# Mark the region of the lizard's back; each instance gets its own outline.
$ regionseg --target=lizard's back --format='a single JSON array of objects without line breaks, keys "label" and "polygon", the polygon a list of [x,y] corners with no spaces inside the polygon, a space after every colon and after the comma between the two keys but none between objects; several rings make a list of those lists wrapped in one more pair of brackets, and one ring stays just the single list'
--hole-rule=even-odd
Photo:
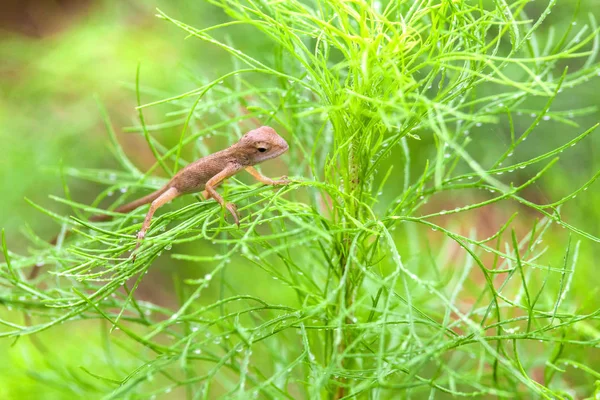
[{"label": "lizard's back", "polygon": [[176,188],[181,193],[194,193],[204,190],[207,181],[225,169],[234,160],[228,155],[227,150],[221,151],[204,157],[191,163],[178,172],[171,180],[168,186]]}]

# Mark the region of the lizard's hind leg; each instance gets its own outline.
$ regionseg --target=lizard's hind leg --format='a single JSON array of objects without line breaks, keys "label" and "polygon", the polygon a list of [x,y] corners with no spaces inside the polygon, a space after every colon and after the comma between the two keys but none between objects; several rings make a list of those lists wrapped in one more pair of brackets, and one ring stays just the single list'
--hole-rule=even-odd
[{"label": "lizard's hind leg", "polygon": [[[134,253],[137,251],[148,229],[149,229],[152,218],[157,209],[163,205],[169,202],[181,194],[175,187],[171,187],[152,202],[146,216],[142,226],[137,236],[137,243],[135,248]],[[135,253],[132,259],[135,261]]]}]

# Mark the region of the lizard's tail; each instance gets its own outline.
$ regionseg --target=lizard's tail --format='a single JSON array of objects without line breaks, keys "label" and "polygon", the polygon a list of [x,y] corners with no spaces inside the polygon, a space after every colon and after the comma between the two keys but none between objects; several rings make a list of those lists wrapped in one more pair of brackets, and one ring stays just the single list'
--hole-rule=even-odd
[{"label": "lizard's tail", "polygon": [[[168,190],[168,187],[164,187],[148,195],[119,207],[113,211],[121,213],[126,213],[131,211],[141,206],[152,202],[167,190]],[[96,215],[89,218],[90,221],[107,221],[113,218],[111,215],[102,214],[100,215]],[[41,268],[36,266],[33,266],[29,275],[28,280],[32,280],[36,278]],[[59,235],[56,235],[49,243],[54,246],[57,243]],[[65,237],[71,233],[68,231],[65,233]]]},{"label": "lizard's tail", "polygon": [[[114,211],[120,213],[127,213],[134,210],[141,206],[152,202],[169,189],[168,187],[164,187],[148,195],[136,200],[121,206],[115,209]],[[90,221],[107,221],[113,218],[111,215],[101,214],[103,215],[96,215],[89,218]]]}]

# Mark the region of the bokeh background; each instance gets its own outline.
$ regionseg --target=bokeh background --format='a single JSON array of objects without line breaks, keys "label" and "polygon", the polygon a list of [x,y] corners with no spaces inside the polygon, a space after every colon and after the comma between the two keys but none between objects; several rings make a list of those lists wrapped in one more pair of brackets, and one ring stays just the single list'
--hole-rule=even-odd
[{"label": "bokeh background", "polygon": [[[142,95],[168,97],[196,88],[202,76],[215,77],[231,69],[231,61],[225,54],[197,40],[187,39],[182,31],[155,16],[156,7],[199,28],[228,20],[220,10],[204,2],[195,0],[161,1],[7,0],[0,4],[0,227],[4,227],[11,251],[26,252],[31,243],[26,232],[32,230],[41,237],[52,237],[58,225],[26,203],[25,197],[60,213],[68,213],[68,208],[50,200],[49,195],[64,195],[61,168],[119,168],[113,155],[97,100],[105,106],[126,153],[142,172],[152,165],[154,159],[143,138],[132,127],[137,125],[135,86],[136,67],[140,64]],[[0,339],[0,398],[25,398],[34,393],[44,393],[46,398],[59,398],[65,388],[48,386],[44,378],[48,373],[69,374],[83,364],[93,365],[99,352],[94,351],[92,343],[101,343],[100,330],[90,323],[62,325],[40,335],[54,355],[50,361],[31,347]],[[557,200],[572,191],[600,169],[600,135],[594,134],[581,145],[561,155],[561,164],[529,190],[529,199]],[[161,258],[155,264],[138,292],[140,297],[168,307],[178,302],[172,290],[173,278],[201,276],[205,273],[197,265]],[[583,242],[577,273],[573,282],[574,292],[581,296],[581,307],[590,311],[597,309],[599,247],[590,242]],[[522,148],[533,155],[557,146],[600,120],[598,108],[586,115],[573,118],[581,127],[571,127],[547,121],[543,134],[535,134]],[[590,190],[567,204],[562,211],[569,222],[596,236],[600,236],[600,186],[596,183]],[[558,98],[553,107],[583,108],[598,105],[600,98],[600,77]],[[73,198],[83,203],[93,200],[102,186],[69,178],[67,182]],[[546,239],[548,247],[547,256],[559,262],[565,250],[567,232],[553,231]],[[545,24],[559,27],[570,19],[576,5],[576,1],[561,1]],[[507,143],[505,127],[499,125],[482,132],[486,139],[477,146],[482,153],[488,147]],[[485,231],[486,225],[519,209],[497,210],[498,216],[489,211],[464,224]],[[265,37],[237,34],[235,27],[230,32],[234,41],[244,40],[243,46],[258,51],[269,44]],[[591,13],[600,19],[600,0],[583,0],[579,13],[584,20]],[[434,152],[432,138],[424,137],[418,150],[425,156]],[[176,129],[159,132],[161,140],[173,143],[180,131]],[[543,1],[536,1],[527,9],[533,16],[542,9]],[[149,110],[146,117],[149,124],[160,122],[161,117]],[[264,166],[269,175],[279,175],[273,167]],[[257,290],[269,288],[257,279]],[[192,248],[190,252],[201,252],[203,248]],[[451,202],[461,203],[461,199],[446,199]]]}]

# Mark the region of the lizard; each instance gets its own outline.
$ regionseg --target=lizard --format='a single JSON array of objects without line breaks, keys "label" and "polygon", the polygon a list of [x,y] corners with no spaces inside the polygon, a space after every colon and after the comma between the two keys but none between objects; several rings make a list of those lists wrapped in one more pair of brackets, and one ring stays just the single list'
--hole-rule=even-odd
[{"label": "lizard", "polygon": [[[263,175],[252,166],[267,160],[275,158],[286,152],[289,147],[287,143],[272,127],[262,126],[246,133],[232,146],[199,159],[187,165],[177,173],[161,188],[147,195],[117,208],[113,211],[120,213],[127,213],[149,203],[150,207],[146,215],[141,228],[137,235],[137,243],[133,253],[133,259],[149,228],[154,214],[163,205],[182,195],[203,192],[203,197],[208,200],[212,198],[229,211],[239,228],[239,214],[235,205],[224,200],[215,189],[219,185],[226,179],[243,170],[247,171],[259,182],[269,185],[285,185],[291,182],[284,176],[278,180],[274,180]],[[104,214],[90,217],[89,221],[106,221],[112,219],[111,215]],[[29,276],[29,280],[35,279],[40,268],[34,267]],[[56,243],[57,237],[49,243]]]}]

